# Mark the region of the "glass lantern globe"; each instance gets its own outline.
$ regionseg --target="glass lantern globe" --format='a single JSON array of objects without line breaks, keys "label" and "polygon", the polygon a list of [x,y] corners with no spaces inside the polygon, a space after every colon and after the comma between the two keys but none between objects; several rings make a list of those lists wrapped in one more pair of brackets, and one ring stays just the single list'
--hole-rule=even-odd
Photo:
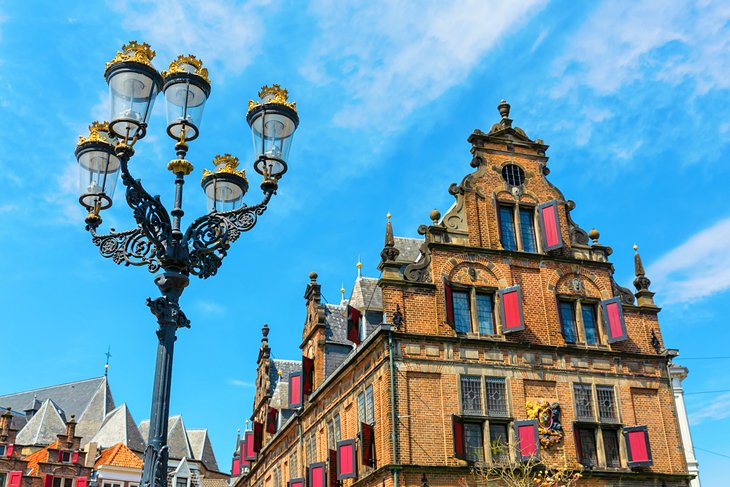
[{"label": "glass lantern globe", "polygon": [[163,87],[166,102],[167,120],[167,132],[174,140],[194,140],[199,134],[199,129],[202,118],[205,103],[210,94],[211,86],[207,69],[202,67],[202,62],[193,55],[188,56],[180,56],[170,64],[168,71],[162,73],[164,82]]},{"label": "glass lantern globe", "polygon": [[89,136],[80,138],[75,152],[79,166],[79,178],[80,202],[88,211],[96,213],[111,206],[120,169],[120,161],[114,150],[114,140],[109,133],[108,123],[93,122],[89,127]]},{"label": "glass lantern globe", "polygon": [[146,43],[139,44],[133,41],[122,47],[113,60],[107,64],[105,75],[109,88],[111,107],[111,119],[109,128],[112,135],[124,140],[135,138],[140,139],[146,135],[146,128],[156,97],[162,87],[162,77],[150,63],[155,54]]},{"label": "glass lantern globe", "polygon": [[245,175],[245,170],[237,170],[239,159],[228,154],[223,155],[218,155],[214,158],[213,162],[216,167],[213,171],[204,170],[201,185],[206,195],[209,212],[222,212],[234,210],[240,208],[243,204],[243,198],[248,190],[249,186],[248,181]]},{"label": "glass lantern globe", "polygon": [[259,93],[260,102],[250,101],[247,116],[247,121],[252,131],[255,158],[254,169],[267,180],[271,179],[277,181],[287,170],[287,161],[293,135],[298,126],[299,118],[296,109],[296,102],[288,102],[288,92],[276,84],[270,87],[264,86]]}]

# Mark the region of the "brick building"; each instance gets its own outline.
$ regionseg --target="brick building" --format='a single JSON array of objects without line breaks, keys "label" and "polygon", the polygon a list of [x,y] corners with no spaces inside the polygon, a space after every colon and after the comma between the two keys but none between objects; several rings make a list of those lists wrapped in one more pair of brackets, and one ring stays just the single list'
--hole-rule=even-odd
[{"label": "brick building", "polygon": [[252,431],[247,431],[234,457],[235,484],[239,487],[369,486],[453,486],[480,483],[472,475],[473,464],[498,465],[537,457],[545,465],[583,466],[582,486],[687,486],[690,480],[682,444],[668,368],[677,352],[664,346],[652,293],[638,253],[635,257],[635,294],[615,283],[610,248],[598,242],[598,231],[585,232],[570,217],[575,204],[547,180],[547,147],[541,139],[532,140],[509,119],[510,106],[503,100],[498,107],[501,118],[487,133],[477,130],[470,135],[472,172],[448,189],[456,202],[442,215],[437,209],[430,213],[431,224],[419,227],[420,239],[394,237],[389,215],[378,280],[358,276],[351,298],[338,305],[323,304],[315,272],[305,290],[306,314],[301,343],[302,363],[288,363],[286,374],[276,373],[265,328],[258,364]]}]

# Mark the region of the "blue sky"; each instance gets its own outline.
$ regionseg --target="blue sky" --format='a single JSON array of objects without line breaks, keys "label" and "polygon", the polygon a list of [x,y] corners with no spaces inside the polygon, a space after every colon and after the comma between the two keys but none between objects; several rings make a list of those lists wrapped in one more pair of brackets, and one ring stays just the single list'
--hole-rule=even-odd
[{"label": "blue sky", "polygon": [[[83,228],[83,211],[77,204],[76,140],[91,120],[107,118],[104,64],[128,40],[148,41],[157,50],[156,67],[163,70],[177,54],[197,54],[208,66],[213,84],[199,139],[191,143],[189,158],[197,168],[186,184],[184,224],[206,209],[197,178],[217,153],[229,152],[251,161],[251,138],[245,120],[246,104],[263,84],[282,83],[297,103],[301,120],[280,191],[257,227],[234,244],[217,277],[202,282],[195,278],[181,299],[193,327],[178,334],[171,413],[182,413],[187,426],[209,428],[220,464],[228,467],[236,430],[250,414],[261,325],[268,322],[276,358],[297,358],[300,332],[305,316],[303,293],[310,270],[318,271],[326,300],[338,302],[340,286],[351,288],[360,254],[366,275],[376,276],[387,211],[392,211],[396,234],[412,237],[434,207],[444,212],[453,201],[446,188],[470,171],[467,137],[476,128],[487,130],[498,118],[496,106],[502,97],[510,101],[515,124],[550,145],[550,180],[578,205],[572,216],[584,229],[599,228],[602,243],[613,246],[617,280],[627,286],[632,281],[632,244],[638,243],[662,311],[660,318],[667,347],[682,349],[677,362],[690,367],[686,398],[704,486],[720,485],[729,464],[730,409],[727,306],[730,295],[730,213],[728,202],[730,127],[730,3],[642,1],[624,2],[521,1],[423,2],[253,1],[139,1],[131,2],[0,2],[0,263],[0,332],[4,362],[10,365],[0,380],[0,392],[15,391],[101,375],[107,346],[112,350],[110,380],[117,402],[127,402],[137,422],[147,417],[155,352],[154,319],[143,302],[158,291],[143,268],[124,268],[100,257]],[[131,171],[171,207],[172,175],[165,169],[174,149],[164,130],[163,99],[158,99],[148,137],[138,144]],[[106,228],[127,229],[133,224],[119,184],[115,206],[104,215]],[[257,175],[249,169],[252,189],[246,201],[257,202]]]}]

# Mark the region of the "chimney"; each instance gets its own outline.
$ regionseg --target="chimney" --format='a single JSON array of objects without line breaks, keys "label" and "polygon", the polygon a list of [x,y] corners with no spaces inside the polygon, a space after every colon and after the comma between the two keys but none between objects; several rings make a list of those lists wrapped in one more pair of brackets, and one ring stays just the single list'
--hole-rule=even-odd
[{"label": "chimney", "polygon": [[11,408],[7,407],[5,412],[0,417],[0,441],[5,442],[8,438],[11,426],[12,421],[12,417]]},{"label": "chimney", "polygon": [[66,424],[66,441],[69,447],[73,444],[73,439],[75,436],[75,428],[76,426],[75,415],[72,414],[69,420]]}]

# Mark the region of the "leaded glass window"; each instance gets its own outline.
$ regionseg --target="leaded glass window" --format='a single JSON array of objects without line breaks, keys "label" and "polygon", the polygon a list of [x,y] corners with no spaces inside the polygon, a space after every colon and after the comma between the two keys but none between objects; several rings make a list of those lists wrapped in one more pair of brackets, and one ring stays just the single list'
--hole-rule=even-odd
[{"label": "leaded glass window", "polygon": [[336,414],[334,417],[333,421],[334,425],[334,442],[332,448],[332,449],[336,449],[336,443],[341,440],[340,418],[340,414]]},{"label": "leaded glass window", "polygon": [[597,458],[595,434],[595,430],[592,428],[578,428],[578,435],[580,446],[580,463],[584,466],[597,466]]},{"label": "leaded glass window", "polygon": [[590,385],[584,384],[574,384],[574,393],[576,417],[583,419],[593,419],[592,396],[592,389]]},{"label": "leaded glass window", "polygon": [[492,460],[495,463],[503,463],[509,461],[509,442],[507,424],[501,423],[495,423],[490,421],[489,426],[489,437]]},{"label": "leaded glass window", "polygon": [[473,462],[484,462],[483,438],[482,423],[464,423],[464,433],[466,460]]},{"label": "leaded glass window", "polygon": [[467,292],[459,291],[453,291],[453,302],[455,326],[456,333],[466,333],[471,331],[471,319],[470,312],[469,295]]},{"label": "leaded glass window", "polygon": [[481,334],[494,334],[493,303],[493,297],[489,294],[476,294],[477,315],[479,332]]},{"label": "leaded glass window", "polygon": [[482,414],[481,381],[478,376],[462,376],[461,379],[462,407],[463,414]]},{"label": "leaded glass window", "polygon": [[608,467],[621,467],[618,438],[618,431],[613,429],[604,429],[602,432],[603,443],[607,468]]},{"label": "leaded glass window", "polygon": [[589,344],[596,344],[598,341],[598,335],[596,323],[596,313],[595,306],[591,304],[582,303],[581,307],[582,309],[582,316],[585,333],[586,343]]},{"label": "leaded glass window", "polygon": [[503,417],[508,415],[507,406],[505,380],[504,378],[499,378],[487,377],[485,380],[486,392],[487,414],[491,416]]},{"label": "leaded glass window", "polygon": [[614,389],[612,386],[606,386],[598,385],[596,388],[598,403],[599,419],[607,421],[612,421],[617,419],[615,404]]},{"label": "leaded glass window", "polygon": [[273,487],[282,487],[282,482],[281,469],[282,468],[278,467],[274,469],[273,478]]},{"label": "leaded glass window", "polygon": [[501,234],[501,239],[502,247],[506,250],[517,250],[513,208],[509,206],[499,205],[499,218]]},{"label": "leaded glass window", "polygon": [[523,251],[535,253],[537,249],[533,214],[533,210],[526,208],[520,208],[519,212],[520,216],[520,223]]},{"label": "leaded glass window", "polygon": [[295,451],[290,455],[289,464],[289,477],[290,479],[297,478],[298,476],[298,467],[297,452]]},{"label": "leaded glass window", "polygon": [[365,394],[361,392],[358,396],[358,420],[361,422],[365,422]]},{"label": "leaded glass window", "polygon": [[373,386],[371,385],[365,389],[366,409],[365,408],[366,413],[365,420],[368,424],[374,424],[374,407]]},{"label": "leaded glass window", "polygon": [[560,316],[563,335],[566,343],[576,343],[576,330],[574,306],[574,302],[564,301],[560,301],[559,305],[560,309]]}]

